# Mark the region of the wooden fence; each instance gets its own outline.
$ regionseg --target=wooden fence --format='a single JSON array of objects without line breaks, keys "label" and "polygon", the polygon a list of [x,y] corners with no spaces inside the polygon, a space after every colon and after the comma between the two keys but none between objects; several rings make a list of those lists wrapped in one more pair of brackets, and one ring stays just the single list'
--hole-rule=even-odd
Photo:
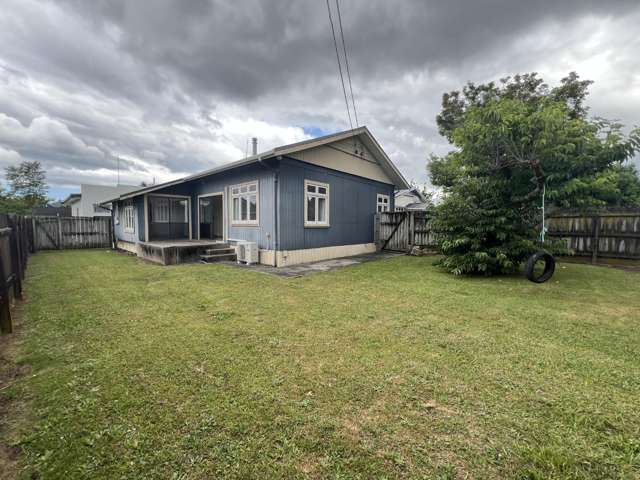
[{"label": "wooden fence", "polygon": [[415,246],[429,247],[434,244],[434,235],[430,228],[428,218],[425,212],[400,211],[396,212],[387,212],[375,214],[375,242],[378,250],[409,251]]},{"label": "wooden fence", "polygon": [[52,249],[107,248],[112,247],[113,237],[111,217],[32,217],[35,249],[40,250]]},{"label": "wooden fence", "polygon": [[12,333],[13,327],[10,309],[14,299],[22,299],[22,282],[24,278],[29,254],[34,252],[32,224],[30,220],[23,216],[0,214],[0,333]]},{"label": "wooden fence", "polygon": [[[640,260],[640,209],[620,209],[610,208],[593,214],[572,210],[556,210],[547,219],[547,236],[551,239],[563,239],[575,255],[590,256],[595,264],[598,258],[614,258]],[[375,219],[375,240],[378,250],[410,251],[413,246],[433,247],[435,243],[435,235],[431,228],[426,212],[402,212],[377,213]]]},{"label": "wooden fence", "polygon": [[55,249],[98,248],[112,247],[113,235],[111,217],[27,217],[16,215],[0,214],[0,332],[11,333],[13,329],[10,308],[14,301],[22,298],[22,282],[24,278],[28,256],[38,250]]},{"label": "wooden fence", "polygon": [[599,257],[629,259],[635,259],[640,260],[640,209],[608,209],[608,210],[590,214],[573,211],[557,211],[550,216],[547,221],[547,235],[552,238],[565,240],[568,246],[576,255],[591,256],[594,264]]}]

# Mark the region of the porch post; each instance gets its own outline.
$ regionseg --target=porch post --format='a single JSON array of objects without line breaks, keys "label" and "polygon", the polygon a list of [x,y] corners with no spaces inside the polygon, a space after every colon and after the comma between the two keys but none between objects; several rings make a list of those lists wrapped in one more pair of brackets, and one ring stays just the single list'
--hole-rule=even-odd
[{"label": "porch post", "polygon": [[144,200],[144,241],[147,242],[149,241],[149,229],[148,222],[149,218],[148,209],[148,196],[146,193],[143,198]]},{"label": "porch post", "polygon": [[189,232],[189,239],[191,240],[193,239],[192,228],[193,213],[192,206],[193,202],[192,201],[192,196],[189,196],[188,201],[188,212]]}]

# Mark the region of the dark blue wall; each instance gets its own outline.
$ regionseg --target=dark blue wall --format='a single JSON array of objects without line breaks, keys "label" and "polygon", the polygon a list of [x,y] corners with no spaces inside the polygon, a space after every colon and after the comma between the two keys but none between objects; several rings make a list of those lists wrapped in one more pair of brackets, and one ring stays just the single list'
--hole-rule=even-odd
[{"label": "dark blue wall", "polygon": [[[374,217],[376,210],[377,193],[389,195],[393,207],[393,198],[394,186],[345,173],[320,167],[290,158],[283,158],[280,163],[278,212],[279,236],[279,250],[292,250],[354,244],[370,243],[374,242]],[[330,206],[330,226],[326,228],[304,228],[304,180],[318,181],[329,184]]]},{"label": "dark blue wall", "polygon": [[[198,237],[197,213],[198,195],[224,192],[227,211],[228,239],[239,239],[257,242],[261,249],[293,250],[355,244],[372,243],[374,239],[374,215],[376,211],[377,193],[389,195],[392,209],[394,186],[384,183],[329,169],[286,157],[278,161],[272,161],[271,166],[253,164],[162,189],[152,193],[161,194],[184,195],[191,197],[191,210],[194,239]],[[228,186],[255,180],[259,180],[259,226],[232,226]],[[330,226],[325,228],[320,227],[304,228],[304,206],[305,202],[304,185],[305,179],[329,184]],[[133,198],[138,214],[138,228],[136,233],[140,241],[144,240],[144,209],[143,196]],[[117,238],[127,239],[120,229],[116,229]],[[276,247],[276,217],[278,226],[278,243]],[[276,216],[276,198],[279,207]],[[276,169],[278,179],[276,183]]]},{"label": "dark blue wall", "polygon": [[[263,249],[275,249],[275,237],[274,203],[275,195],[275,174],[272,168],[262,164],[252,164],[228,171],[197,179],[181,184],[165,188],[152,193],[161,194],[186,195],[191,197],[191,208],[193,231],[193,238],[198,239],[197,210],[198,196],[214,193],[223,192],[227,211],[228,238],[256,242]],[[258,226],[233,226],[231,219],[231,201],[226,187],[258,180],[259,196]]]}]

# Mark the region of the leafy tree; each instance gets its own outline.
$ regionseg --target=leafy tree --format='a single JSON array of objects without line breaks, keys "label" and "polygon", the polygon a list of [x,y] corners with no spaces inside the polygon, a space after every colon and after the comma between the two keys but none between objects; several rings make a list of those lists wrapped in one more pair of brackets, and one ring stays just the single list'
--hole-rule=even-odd
[{"label": "leafy tree", "polygon": [[475,273],[494,274],[514,271],[528,255],[539,247],[537,239],[541,217],[539,208],[544,194],[547,204],[569,206],[601,205],[637,201],[640,184],[633,168],[623,165],[635,152],[640,145],[640,130],[626,136],[621,132],[621,125],[603,120],[588,121],[584,102],[589,82],[580,82],[575,73],[564,79],[560,87],[550,90],[534,73],[503,81],[500,87],[491,84],[467,87],[462,96],[454,92],[443,97],[443,112],[438,117],[439,130],[458,148],[443,157],[433,157],[429,166],[432,183],[443,189],[444,199],[435,210],[434,226],[439,234],[440,248],[445,257],[440,264],[454,274]]},{"label": "leafy tree", "polygon": [[6,179],[10,185],[10,189],[7,193],[0,189],[0,211],[18,213],[30,213],[33,207],[42,205],[47,203],[47,186],[45,173],[39,161],[24,161],[16,166],[10,166],[6,168]]},{"label": "leafy tree", "polygon": [[567,113],[570,118],[585,118],[588,110],[584,103],[585,99],[588,94],[588,87],[594,82],[587,80],[580,80],[576,72],[572,72],[561,80],[560,86],[552,89],[534,72],[525,74],[518,74],[513,77],[505,77],[497,83],[493,82],[477,85],[469,81],[461,91],[453,91],[443,94],[441,113],[437,115],[436,120],[440,134],[453,143],[453,131],[462,125],[469,109],[476,107],[481,107],[504,98],[523,101],[532,105],[542,101],[552,100],[564,103],[567,108]]}]

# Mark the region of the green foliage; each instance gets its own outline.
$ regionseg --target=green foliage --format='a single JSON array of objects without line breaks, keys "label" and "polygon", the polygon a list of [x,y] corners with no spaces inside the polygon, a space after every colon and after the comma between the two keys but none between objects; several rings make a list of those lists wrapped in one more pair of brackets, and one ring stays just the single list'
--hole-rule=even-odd
[{"label": "green foliage", "polygon": [[476,107],[483,107],[488,104],[504,98],[523,101],[530,104],[548,100],[560,102],[566,105],[568,116],[572,118],[585,118],[587,111],[584,102],[588,92],[588,87],[594,82],[587,80],[581,81],[576,73],[572,72],[566,77],[561,80],[560,86],[550,89],[546,83],[534,73],[518,74],[513,77],[505,77],[497,83],[493,82],[477,85],[469,81],[461,91],[454,91],[443,94],[442,105],[442,111],[436,118],[440,134],[446,137],[449,141],[453,142],[453,132],[463,124],[469,109]]},{"label": "green foliage", "polygon": [[475,273],[492,274],[513,272],[529,254],[542,246],[537,241],[541,220],[540,207],[544,193],[548,208],[554,205],[572,207],[639,204],[640,182],[633,167],[624,165],[625,161],[632,157],[640,144],[640,132],[636,130],[626,137],[619,124],[600,119],[588,121],[583,103],[589,82],[581,82],[575,73],[564,79],[561,86],[551,90],[533,73],[502,82],[501,88],[491,84],[465,87],[463,97],[457,91],[444,96],[442,113],[437,117],[441,131],[458,149],[442,157],[432,157],[429,166],[432,182],[443,189],[444,199],[435,211],[434,227],[439,234],[441,250],[445,257],[440,264],[454,274]]},{"label": "green foliage", "polygon": [[10,166],[6,168],[6,178],[10,186],[10,190],[6,192],[0,186],[0,212],[7,213],[19,213],[26,214],[30,213],[33,207],[40,206],[47,203],[47,186],[45,173],[39,161],[24,161],[16,166]]}]

